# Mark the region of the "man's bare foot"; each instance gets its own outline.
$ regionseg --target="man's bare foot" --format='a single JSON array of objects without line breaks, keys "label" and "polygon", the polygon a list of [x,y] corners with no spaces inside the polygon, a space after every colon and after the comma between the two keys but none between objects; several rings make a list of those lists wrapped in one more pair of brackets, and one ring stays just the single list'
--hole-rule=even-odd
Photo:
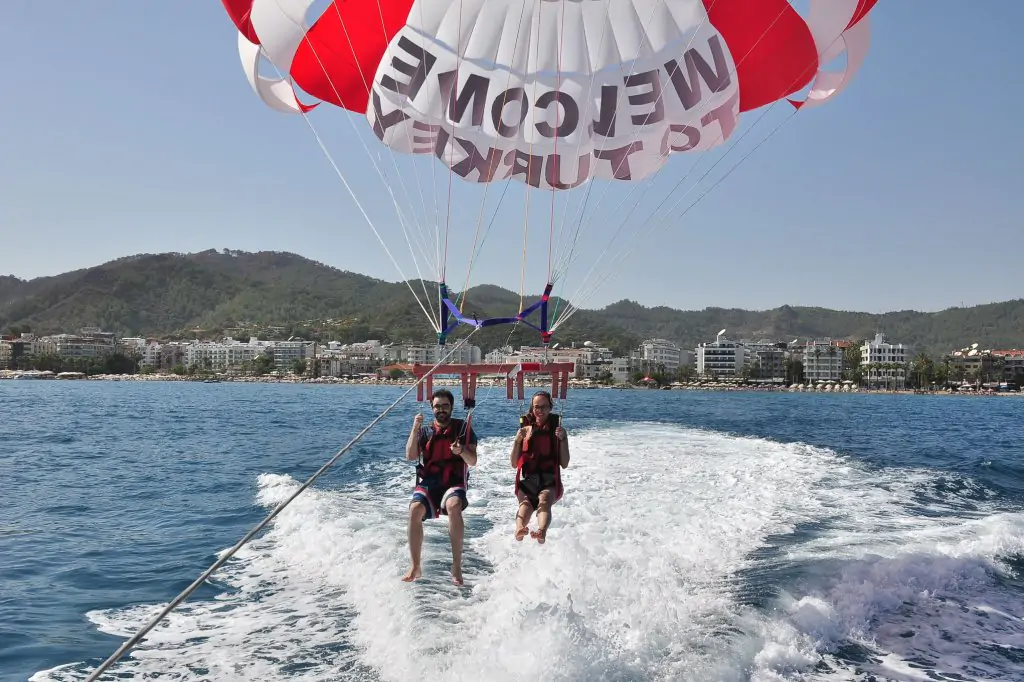
[{"label": "man's bare foot", "polygon": [[402,579],[402,581],[407,582],[411,582],[416,580],[420,578],[422,574],[420,567],[414,567],[409,569],[409,570],[406,574]]},{"label": "man's bare foot", "polygon": [[532,538],[536,540],[540,544],[544,544],[546,539],[546,529],[539,529],[536,531],[531,531],[530,534]]},{"label": "man's bare foot", "polygon": [[520,542],[526,535],[526,534],[530,532],[528,526],[517,527],[515,534],[515,539]]}]

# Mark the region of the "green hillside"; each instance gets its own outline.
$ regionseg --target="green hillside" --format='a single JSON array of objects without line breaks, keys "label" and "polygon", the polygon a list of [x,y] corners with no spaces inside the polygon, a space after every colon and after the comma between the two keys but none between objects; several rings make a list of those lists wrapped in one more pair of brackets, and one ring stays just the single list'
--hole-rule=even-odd
[{"label": "green hillside", "polygon": [[[91,325],[124,335],[187,338],[263,329],[267,336],[292,334],[346,342],[375,338],[396,341],[433,341],[433,332],[405,283],[388,282],[341,270],[290,253],[222,251],[213,250],[192,254],[142,254],[51,277],[23,280],[8,276],[0,277],[0,329],[29,329],[40,334],[72,331]],[[935,356],[976,341],[986,348],[1024,347],[1024,299],[932,313],[905,311],[876,314],[787,306],[764,311],[712,308],[696,311],[681,311],[665,307],[648,308],[631,301],[621,301],[600,310],[582,310],[559,329],[557,340],[564,344],[593,340],[623,351],[649,336],[667,338],[689,348],[712,339],[723,326],[731,338],[766,338],[778,341],[820,337],[864,339],[881,330],[894,340]],[[520,303],[520,295],[490,284],[468,290],[462,310],[483,317],[516,314]],[[536,332],[521,328],[509,337],[512,326],[499,326],[478,332],[474,339],[485,351],[508,342],[514,345],[537,342]],[[415,281],[410,284],[422,297],[422,286],[433,296],[437,285]],[[527,297],[527,302],[535,301],[540,292]]]}]

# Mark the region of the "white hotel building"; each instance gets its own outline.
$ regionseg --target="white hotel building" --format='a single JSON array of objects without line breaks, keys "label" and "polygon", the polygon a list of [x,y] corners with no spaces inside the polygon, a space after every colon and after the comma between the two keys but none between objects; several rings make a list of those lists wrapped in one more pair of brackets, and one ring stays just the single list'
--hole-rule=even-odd
[{"label": "white hotel building", "polygon": [[696,373],[701,376],[736,376],[740,375],[745,364],[747,350],[742,344],[724,338],[724,330],[717,335],[715,342],[703,343],[699,344],[696,349]]},{"label": "white hotel building", "polygon": [[667,373],[674,373],[681,364],[692,365],[692,359],[693,351],[683,351],[678,344],[664,339],[648,339],[641,342],[634,356],[639,367],[657,371],[663,370]]},{"label": "white hotel building", "polygon": [[[215,371],[223,371],[233,367],[245,367],[258,357],[273,348],[274,344],[270,342],[259,341],[253,337],[247,344],[226,337],[223,342],[213,342],[196,340],[184,346],[184,365],[202,368],[208,368]],[[278,360],[275,348],[275,363],[280,364],[283,360]]]},{"label": "white hotel building", "polygon": [[[905,387],[905,366],[908,361],[909,349],[902,344],[893,344],[886,341],[883,333],[877,333],[873,340],[865,341],[861,346],[861,365],[863,369],[863,382],[871,384],[886,384],[890,387],[898,390]],[[887,368],[883,366],[891,364],[892,368]]]}]

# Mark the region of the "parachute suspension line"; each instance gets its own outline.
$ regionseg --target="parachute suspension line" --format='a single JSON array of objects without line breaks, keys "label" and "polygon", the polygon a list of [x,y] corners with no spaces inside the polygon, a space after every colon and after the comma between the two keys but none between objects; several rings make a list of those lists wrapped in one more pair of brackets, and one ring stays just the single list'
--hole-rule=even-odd
[{"label": "parachute suspension line", "polygon": [[[690,173],[686,174],[673,188],[652,212],[650,216],[637,226],[635,234],[639,240],[648,236],[659,225],[669,218],[672,210],[688,196],[693,190],[743,138],[746,133],[753,129],[752,125],[745,133],[739,136],[736,140],[711,167],[705,171],[661,218],[643,237],[639,237],[639,231],[654,219],[654,215],[679,187]],[[601,276],[592,286],[588,292],[580,297],[567,307],[562,316],[556,323],[556,327],[570,318],[608,281],[618,274],[615,269],[615,265],[621,265],[636,248],[636,239],[634,244],[624,252],[617,256],[617,260],[613,260],[609,268],[609,272]],[[681,218],[709,192],[728,176],[734,169],[748,157],[749,153],[735,165],[692,203],[683,213],[677,217]],[[602,258],[609,249],[610,243],[602,253]],[[626,217],[620,226],[619,231],[625,226]],[[766,111],[770,111],[774,104],[773,102]],[[589,280],[590,272],[585,282]],[[768,137],[775,132],[773,130]],[[759,147],[763,140],[755,148]]]},{"label": "parachute suspension line", "polygon": [[[556,243],[561,245],[566,222],[569,204],[568,199],[564,204]],[[610,22],[606,21],[602,23],[601,35],[598,44],[597,55],[602,53],[605,39]],[[557,282],[562,277],[556,261],[554,272],[548,276],[549,282]],[[594,99],[588,96],[582,120],[589,120],[590,109]],[[581,133],[577,143],[573,158],[578,161],[584,138]],[[592,68],[587,91],[591,93],[598,72]],[[561,299],[556,299],[554,311],[552,317],[556,316]],[[557,246],[556,251],[560,252],[562,246]],[[588,186],[587,192],[591,191]],[[574,238],[573,247],[576,243]],[[561,257],[555,260],[559,261]]]},{"label": "parachute suspension line", "polygon": [[[369,97],[372,93],[370,85],[363,76],[362,66],[354,47],[343,16],[337,4],[332,3],[359,74],[364,89]],[[407,200],[412,204],[411,194],[404,179],[404,174],[399,170],[394,150],[388,146],[389,156],[400,186]],[[322,71],[338,100],[343,101],[330,75],[308,37],[304,39],[319,64]],[[424,213],[426,213],[426,203],[418,173],[414,173]],[[349,122],[364,148],[369,155],[365,142],[349,116]],[[424,226],[414,210],[415,222],[417,229],[421,235],[425,234]],[[383,14],[380,5],[380,0],[377,0],[378,13],[381,15],[382,37],[384,36]],[[407,142],[411,145],[411,133],[406,129]],[[381,174],[386,186],[390,189],[391,184],[386,181]],[[400,223],[404,232],[405,228],[404,223]],[[413,259],[417,258],[413,252]],[[410,244],[410,253],[412,248]]]},{"label": "parachute suspension line", "polygon": [[[430,296],[427,294],[423,276],[419,266],[419,260],[416,254],[413,250],[413,245],[410,241],[410,230],[404,228],[413,222],[407,219],[403,221],[400,216],[399,226],[403,226],[403,235],[413,257],[413,261],[420,279],[420,285],[425,297],[429,300]],[[425,235],[423,226],[417,222],[417,231],[413,232],[412,236],[416,242],[416,247],[420,249],[423,253],[428,253],[429,237]],[[435,248],[435,256],[434,261],[431,267],[433,272],[433,278],[436,279],[439,277],[437,263],[440,261]],[[380,174],[385,184],[389,184],[386,171]],[[396,207],[403,217],[406,212]],[[377,158],[383,166],[383,161],[378,153]]]},{"label": "parachute suspension line", "polygon": [[[487,195],[491,183],[485,183],[485,186],[478,213],[476,228],[474,232],[474,237],[468,260],[464,282],[460,292],[456,300],[456,305],[462,313],[466,294],[469,288],[470,284],[471,273],[477,257],[480,240],[481,229],[486,202]],[[512,180],[508,179],[505,186]]]},{"label": "parachute suspension line", "polygon": [[[432,191],[432,195],[434,206],[434,232],[435,254],[436,262],[440,263],[439,212],[439,205],[437,193],[436,166],[433,162],[428,164],[431,170]],[[377,0],[379,13],[381,17],[383,37],[386,37],[386,30],[380,0]],[[419,3],[420,17],[421,25],[424,25],[424,16],[423,3]],[[427,41],[425,36],[421,36],[420,48],[425,50]],[[424,209],[426,213],[426,203],[424,200]],[[407,135],[411,135],[407,129]],[[417,180],[420,175],[417,173]]]},{"label": "parachute suspension line", "polygon": [[[446,282],[446,276],[448,245],[452,206],[453,166],[452,159],[450,157],[447,166],[449,171],[448,178],[447,215],[445,229],[443,259],[441,273],[441,282]],[[450,98],[456,98],[459,81],[459,75],[462,58],[462,44],[457,44],[456,49],[458,50],[455,68],[455,73]],[[459,0],[458,41],[462,42],[462,33],[464,0]],[[454,136],[448,142],[450,149],[454,152]],[[446,104],[442,102],[442,110]],[[449,108],[451,103],[449,100]],[[452,155],[450,151],[449,157]]]},{"label": "parachute suspension line", "polygon": [[510,347],[511,339],[518,327],[520,323],[518,319],[513,325],[506,339],[504,346],[506,347]]},{"label": "parachute suspension line", "polygon": [[[519,312],[515,316],[497,317],[480,320],[475,316],[469,319],[449,297],[447,286],[443,281],[438,289],[443,308],[440,318],[441,329],[438,333],[438,342],[442,346],[447,335],[460,324],[467,324],[478,328],[500,324],[516,324],[521,323],[539,332],[545,344],[551,339],[551,332],[548,325],[548,303],[553,285],[549,282],[546,286],[540,300],[527,307],[522,306],[525,293],[525,271],[529,225],[529,213],[530,193],[527,189],[524,225],[523,254],[523,266],[521,277]],[[541,0],[537,0],[537,36],[534,56],[539,56],[540,13]],[[539,309],[540,325],[530,322],[525,319]],[[493,224],[498,212],[497,207],[488,227],[488,232]],[[508,189],[507,182],[499,202],[499,207]],[[534,96],[536,96],[537,80],[534,84]],[[449,323],[449,318],[454,318],[453,322]],[[522,24],[522,15],[520,21],[520,29]],[[531,153],[533,144],[531,141]]]},{"label": "parachute suspension line", "polygon": [[[519,310],[523,310],[525,283],[525,273],[528,250],[529,214],[530,196],[527,189],[524,211],[524,225],[522,245],[521,278],[520,289],[519,293],[520,297]],[[533,162],[532,147],[533,146],[531,141],[531,152],[527,170],[528,173],[532,172],[530,166]]]},{"label": "parachute suspension line", "polygon": [[[546,282],[552,282],[552,259],[554,243],[556,189],[553,182],[551,189],[551,194],[548,257]],[[565,11],[567,3],[563,2],[561,6],[561,10],[557,64],[556,87],[555,92],[561,92],[562,73],[561,68],[564,45]],[[560,121],[556,118],[555,122],[553,156],[558,159],[558,144]],[[560,176],[556,181],[561,182]],[[588,97],[588,101],[593,98]]]},{"label": "parachute suspension line", "polygon": [[[616,215],[628,199],[640,188],[641,190],[636,202],[633,207],[633,211],[628,212],[589,270],[573,295],[570,300],[574,300],[592,276],[594,271],[610,250],[615,241],[619,236],[647,193],[653,186],[657,174],[652,174],[640,182],[634,184],[614,209],[608,213],[609,217]],[[687,179],[698,164],[699,159],[684,175],[677,186]],[[566,270],[578,256],[572,251],[565,265]],[[643,223],[637,227],[637,232],[642,227]],[[594,286],[599,289],[599,284]]]},{"label": "parachute suspension line", "polygon": [[[388,192],[398,216],[400,226],[411,254],[420,282],[426,300],[431,309],[430,314],[426,311],[425,307],[411,286],[407,278],[379,233],[370,220],[338,166],[333,159],[305,111],[302,116],[313,133],[320,147],[364,216],[370,225],[382,246],[424,312],[430,320],[432,325],[436,327],[433,305],[423,283],[423,278],[415,252],[409,240],[408,229],[391,184],[386,181],[383,173],[374,158],[351,118],[346,116],[354,132]],[[342,99],[338,90],[311,41],[306,36],[304,40],[309,47],[313,56],[317,61],[327,80],[339,101]],[[342,21],[342,27],[353,53],[353,58],[356,59],[356,55],[348,36],[347,29]],[[397,173],[397,164],[394,157],[394,151],[391,149],[391,157]],[[421,234],[423,228],[418,224]],[[364,80],[364,85],[369,89]],[[406,196],[409,196],[406,188]]]},{"label": "parachute suspension line", "polygon": [[[576,227],[572,241],[572,249],[576,245],[582,225],[584,212],[595,183],[590,182],[584,196],[579,205],[573,219]],[[644,33],[627,73],[632,73],[646,43],[651,24],[657,12],[658,4],[652,6],[652,11],[644,25]],[[684,50],[689,48],[706,19],[706,14],[705,17],[693,32]],[[630,143],[635,143],[641,131],[639,127]],[[562,266],[561,262],[565,260],[564,255],[560,260],[559,270],[568,265]],[[594,77],[593,73],[590,87],[592,91]],[[604,192],[606,194],[612,183],[609,183]],[[666,6],[667,0],[662,0],[661,4]],[[559,272],[559,277],[564,273]],[[598,207],[601,205],[599,200]]]},{"label": "parachute suspension line", "polygon": [[[423,191],[422,185],[419,172],[414,170],[413,175],[415,179],[423,210],[425,218],[427,211],[427,206]],[[382,33],[381,32],[382,39],[387,40],[387,31],[381,5],[381,0],[376,0]],[[358,58],[354,55],[360,75],[360,79],[363,80],[368,95],[372,94],[368,85],[365,81],[361,66],[358,62]],[[412,147],[412,134],[408,126],[405,126],[406,140],[410,147]],[[398,170],[394,150],[389,147],[393,163],[397,173],[401,179],[401,174]],[[337,3],[332,3],[338,16],[343,26],[342,18],[340,9]],[[422,227],[418,219],[416,224],[422,231]],[[421,43],[420,48],[425,46]],[[432,169],[434,164],[430,164]],[[415,170],[415,162],[413,166]]]},{"label": "parachute suspension line", "polygon": [[[529,220],[529,194],[527,193],[525,206],[524,227],[522,245],[521,279],[519,295],[520,295],[519,311],[523,311],[525,284],[525,273],[528,250],[527,246],[528,242]],[[531,159],[528,163],[528,173],[532,171],[529,167],[532,162],[533,155],[531,154]],[[532,153],[532,142],[531,144],[531,151]]]},{"label": "parachute suspension line", "polygon": [[[630,216],[628,214],[599,257],[592,265],[586,276],[570,299],[576,299],[579,293],[589,281],[595,270],[610,249],[612,244],[621,232]],[[660,208],[693,172],[703,158],[699,158],[668,193],[663,201],[635,229],[634,235],[639,235],[641,229],[654,218],[654,215]],[[756,48],[783,15],[788,6],[784,4],[774,19],[742,57],[735,64],[734,70],[730,71],[731,76],[735,74],[739,67]],[[583,302],[591,297],[610,276],[605,276],[598,284],[592,285],[591,290],[581,299],[569,304],[567,309],[563,313],[563,318],[570,313],[570,307],[574,313]],[[715,164],[696,181],[690,189],[685,193],[683,198],[713,169],[750,130],[750,128],[736,139]],[[658,173],[653,173],[640,184],[644,186],[637,200],[637,205],[651,187]],[[638,187],[634,186],[627,194],[620,203],[616,210],[629,198]],[[708,106],[710,100],[705,100],[696,114],[702,113],[704,108]],[[767,111],[755,121],[753,128],[766,115]],[[557,327],[564,321],[560,317],[553,326]],[[635,248],[635,246],[629,248],[627,253],[631,253]],[[600,204],[600,200],[594,209],[595,213]],[[605,189],[601,199],[607,192],[610,187]],[[774,103],[767,108],[769,112]],[[618,263],[622,262],[621,257]],[[791,85],[796,85],[794,81]]]},{"label": "parachute suspension line", "polygon": [[[577,225],[572,242],[573,249],[578,241],[579,232],[582,225],[582,216],[594,186],[594,182],[590,181],[572,221]],[[636,55],[631,62],[627,73],[632,73],[646,43],[651,24],[656,14],[658,5],[654,5],[650,15],[644,25],[644,34],[637,49]],[[684,50],[689,48],[706,19],[706,17],[693,32]],[[560,277],[562,268],[561,263],[565,259],[563,255],[559,260],[559,264],[556,268],[557,273],[556,278]],[[594,82],[597,74],[592,72],[590,85],[587,91],[592,91]],[[566,204],[566,209],[563,214],[563,229],[568,207]],[[631,142],[635,142],[639,135],[639,128]],[[589,115],[590,100],[593,98],[588,98],[587,111]],[[602,32],[601,45],[603,48],[604,32]],[[662,0],[660,4],[665,5],[668,0]]]},{"label": "parachute suspension line", "polygon": [[[588,186],[574,216],[573,221],[576,225],[567,253],[563,253],[562,246],[559,247],[559,257],[553,277],[549,275],[549,281],[557,281],[562,279],[567,272],[573,260],[573,255],[578,242],[583,223],[583,216],[594,185],[592,180]],[[655,17],[658,5],[654,5],[647,21],[644,25],[644,34],[639,47],[627,73],[632,72],[646,42],[651,23]],[[707,19],[707,12],[705,17],[693,32],[684,50],[689,48],[703,24]],[[568,208],[568,201],[563,212],[560,236],[565,225],[565,220]],[[598,204],[594,210],[595,214],[600,204],[611,185],[609,184],[599,198]],[[592,72],[590,87],[591,91],[597,74]],[[631,144],[635,142],[641,132],[638,127]],[[588,98],[587,110],[589,114],[590,101],[592,98]],[[605,33],[602,32],[602,46]],[[556,302],[556,314],[559,303]]]},{"label": "parachute suspension line", "polygon": [[[361,63],[353,45],[346,23],[337,4],[332,3],[359,74],[364,88],[368,96],[372,95],[371,87],[364,77]],[[431,297],[427,294],[423,276],[418,267],[419,262],[410,243],[405,223],[400,220],[400,225],[402,229],[414,261],[417,265],[417,272],[425,297],[429,302]],[[403,173],[398,169],[395,152],[388,144],[388,151],[389,155],[400,185],[407,198],[411,201],[407,185],[404,180]],[[306,39],[336,97],[341,101],[341,97],[330,75],[320,59],[313,45]],[[424,226],[417,217],[415,221],[420,238],[418,245],[426,252],[426,244],[429,240],[426,234]],[[424,216],[428,210],[419,179],[419,174],[414,172],[423,208]],[[378,13],[381,17],[382,37],[386,34],[380,0],[377,0]],[[434,277],[439,278],[439,263],[440,259],[435,248]],[[350,125],[369,155],[365,142],[349,117]],[[391,193],[391,183],[385,181],[378,168],[379,173],[387,189]],[[407,128],[406,132],[407,142],[412,146],[411,135]],[[437,241],[437,226],[435,221],[435,244]],[[430,301],[431,310],[433,314],[433,303]]]},{"label": "parachute suspension line", "polygon": [[[781,100],[769,104],[752,125],[735,140],[712,165],[669,209],[640,239],[645,239],[660,225],[664,224],[673,211],[698,184],[750,133]],[[706,196],[718,186],[779,130],[794,117],[799,109],[794,108],[792,112],[776,125],[773,129],[708,188],[683,210],[679,217],[683,217]],[[598,290],[600,286],[618,273],[612,270],[594,286],[592,290],[577,303],[572,305],[555,324],[556,328],[569,318]],[[678,189],[689,173],[672,188],[647,219],[637,227],[637,232],[653,219],[655,214]],[[634,239],[634,245],[618,258],[617,264],[621,265],[636,248]],[[796,85],[795,79],[786,90]],[[767,33],[767,29],[759,39],[758,43]]]},{"label": "parachute suspension line", "polygon": [[[483,244],[506,194],[512,179],[508,178],[505,182],[503,190],[492,218],[481,239],[481,230],[487,197],[492,183],[488,182],[485,185],[480,205],[474,239],[467,268],[465,281],[455,303],[462,313],[466,293],[469,289],[471,273],[480,249],[482,249]],[[522,3],[518,27],[512,53],[516,52],[522,33],[522,25],[526,7],[526,3]],[[504,111],[512,75],[512,69],[509,68],[505,87],[502,98],[501,111]],[[420,5],[422,14],[422,2]],[[432,169],[435,164],[431,164]]]},{"label": "parachute suspension line", "polygon": [[366,221],[403,279],[421,309],[436,329],[436,325],[433,315],[428,312],[399,265],[357,197],[310,120],[307,114],[303,111],[302,116],[309,127],[324,154],[353,200],[363,217]]},{"label": "parachute suspension line", "polygon": [[476,329],[449,350],[449,353],[431,368],[339,450],[329,460],[286,499],[276,506],[269,515],[253,528],[176,597],[134,635],[123,644],[91,673],[85,682],[95,682],[99,676],[144,638],[155,626],[209,578],[259,532],[275,518],[295,499],[310,486],[407,397],[414,390],[465,343],[472,337]]},{"label": "parachute suspension line", "polygon": [[[590,183],[587,190],[573,219],[576,226],[569,253],[559,261],[559,277],[566,273],[573,260],[573,256],[584,221],[584,215],[595,183]],[[657,6],[655,4],[644,28],[644,35],[636,54],[632,61],[628,73],[632,72],[646,42],[650,27],[656,14]],[[683,51],[685,53],[690,47],[709,16],[710,8],[691,35]],[[596,214],[613,183],[609,182],[599,196],[597,204],[594,206],[592,215]],[[638,127],[631,142],[635,144],[643,127]],[[653,173],[640,184],[652,182],[657,173]],[[637,185],[633,185],[626,198],[637,189]]]},{"label": "parachute suspension line", "polygon": [[[486,229],[483,232],[483,236],[480,240],[479,245],[474,247],[474,253],[471,259],[469,268],[467,271],[466,283],[459,295],[460,303],[457,305],[461,313],[462,305],[468,285],[471,271],[478,249],[482,249],[483,245],[490,231],[493,226],[503,201],[513,180],[507,179],[497,204]],[[483,204],[481,204],[481,215],[483,210]]]},{"label": "parachute suspension line", "polygon": [[[333,5],[343,32],[360,75],[360,79],[368,96],[372,94],[370,86],[362,74],[362,67],[358,55],[355,50],[346,24],[338,6]],[[400,218],[399,223],[413,259],[424,295],[431,308],[431,314],[434,314],[431,298],[427,292],[422,273],[419,268],[419,261],[409,240],[409,235],[407,227],[408,223]],[[398,182],[410,204],[412,203],[408,187],[404,180],[404,176],[398,168],[394,150],[388,147],[388,151],[392,166],[398,178]],[[331,77],[312,44],[307,40],[311,50],[318,62],[327,80],[340,102],[341,98]],[[426,243],[428,239],[425,233],[425,229],[419,218],[415,216],[415,223],[419,237],[417,246],[426,251]],[[392,189],[392,183],[388,182],[378,167],[374,164],[394,202],[395,198]],[[419,174],[415,174],[424,214],[426,213],[426,202],[422,192],[422,187],[419,181]],[[351,119],[349,119],[350,124],[365,150],[370,154],[366,145]],[[437,260],[436,256],[433,268],[435,279],[438,275]],[[411,145],[410,132],[406,131],[407,140]],[[378,10],[381,15],[380,5],[378,0]],[[378,153],[378,161],[381,158]]]},{"label": "parachute suspension line", "polygon": [[[682,218],[708,194],[712,191],[782,127],[794,117],[798,110],[794,108],[792,112],[778,124],[761,140],[736,163],[686,207],[678,217]],[[662,216],[659,222],[652,226],[641,239],[647,238],[659,225],[664,223],[675,209],[700,181],[704,179],[714,168],[742,139],[779,101],[769,105],[764,112],[746,132],[737,139],[714,165],[705,172],[691,188],[670,207],[669,212]],[[613,270],[597,283],[592,290],[580,300],[579,304],[573,305],[573,309],[556,322],[556,327],[573,314],[588,300],[592,297],[603,283],[609,280],[619,273]],[[635,245],[619,257],[617,264],[621,265],[635,249]],[[642,223],[638,228],[646,225],[650,218]],[[677,189],[678,185],[669,193],[669,197]]]},{"label": "parachute suspension line", "polygon": [[[436,165],[432,162],[428,164],[431,169],[434,209],[434,246],[437,280],[441,282],[440,270],[441,254],[439,208],[439,203],[437,190]],[[420,12],[420,26],[426,25],[424,11],[423,7],[424,3],[418,3]],[[426,50],[426,36],[422,36],[421,41],[420,48]],[[378,0],[378,9],[380,9],[380,0]]]},{"label": "parachute suspension line", "polygon": [[[525,274],[528,249],[529,215],[531,194],[528,187],[525,189],[524,224],[522,247],[521,278],[519,312],[523,310],[525,286]],[[531,45],[534,49],[534,63],[539,62],[539,42],[541,22],[540,17],[543,5],[543,0],[536,0],[535,8],[534,21],[536,28],[536,34],[531,41]],[[529,159],[527,166],[527,178],[532,177],[532,167],[535,157],[533,153],[534,142],[531,137]],[[537,95],[538,79],[534,77],[532,101],[537,102]]]},{"label": "parachute suspension line", "polygon": [[[548,347],[552,334],[548,324],[548,302],[553,286],[552,260],[554,245],[555,212],[556,192],[552,182],[549,221],[549,236],[547,262],[546,284],[540,303],[540,331],[544,352],[545,365],[548,361]],[[566,3],[561,3],[561,11],[557,55],[556,78],[556,92],[560,92],[562,79],[562,61],[564,45],[564,36]],[[558,131],[560,124],[556,114],[553,151],[554,158],[558,159]],[[524,238],[524,275],[525,273],[526,247]],[[521,294],[520,312],[522,312],[522,292]],[[538,14],[538,36],[540,22]],[[560,164],[556,172],[560,175]],[[531,144],[531,163],[533,158]],[[560,177],[555,181],[560,183]]]}]

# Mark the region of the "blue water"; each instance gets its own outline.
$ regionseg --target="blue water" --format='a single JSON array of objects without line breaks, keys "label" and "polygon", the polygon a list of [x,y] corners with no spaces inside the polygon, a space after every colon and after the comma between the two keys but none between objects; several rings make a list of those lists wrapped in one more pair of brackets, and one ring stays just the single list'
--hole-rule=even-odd
[{"label": "blue water", "polygon": [[[400,453],[417,405],[410,396],[277,519],[275,524],[178,609],[116,671],[143,679],[163,672],[171,680],[382,679],[534,679],[543,671],[558,680],[1024,679],[1024,461],[1024,399],[1006,398],[590,390],[571,392],[564,409],[574,457],[546,546],[511,539],[514,509],[507,455],[520,405],[499,391],[482,392],[474,419],[482,443],[467,515],[466,588],[460,592],[443,581],[449,555],[444,520],[427,524],[424,586],[407,586],[396,579],[406,569],[405,504],[413,474]],[[81,680],[405,389],[306,385],[0,381],[0,484],[6,509],[0,517],[0,680]]]}]

